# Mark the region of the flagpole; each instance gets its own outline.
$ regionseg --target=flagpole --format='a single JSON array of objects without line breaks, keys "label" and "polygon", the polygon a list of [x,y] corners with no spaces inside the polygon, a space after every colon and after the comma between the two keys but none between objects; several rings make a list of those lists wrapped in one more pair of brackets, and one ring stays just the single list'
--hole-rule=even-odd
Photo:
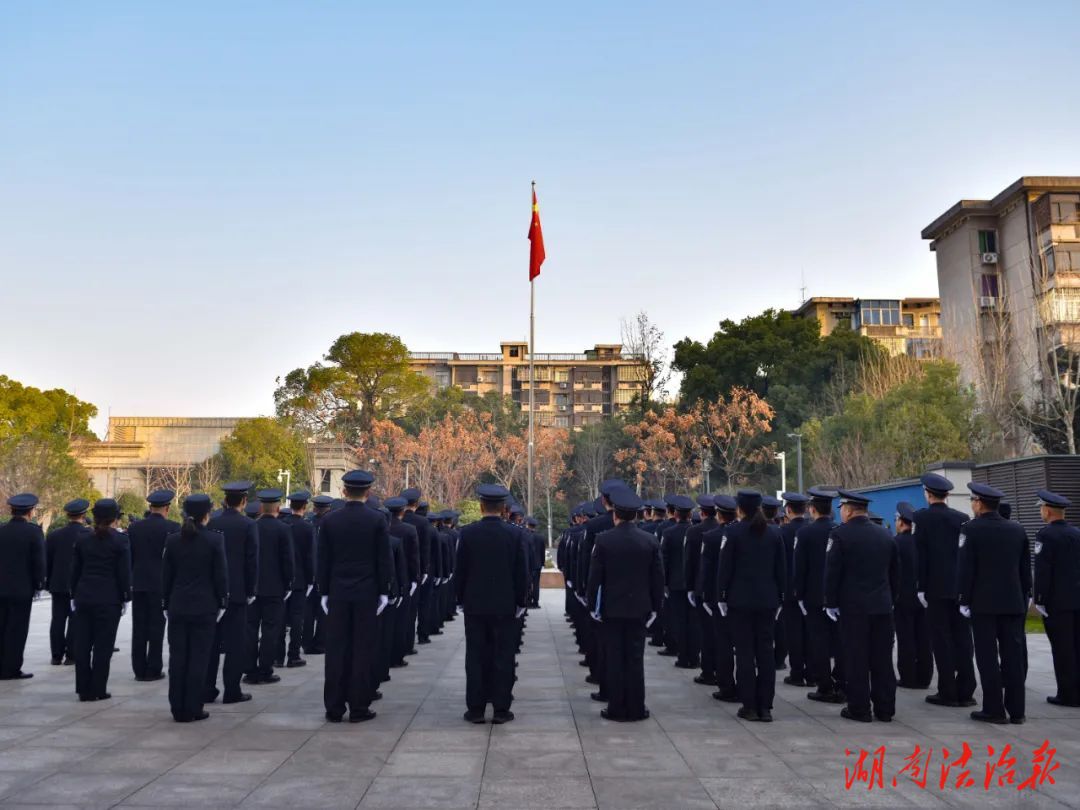
[{"label": "flagpole", "polygon": [[[534,365],[535,347],[535,279],[531,278],[530,283],[529,357],[529,400],[528,423],[527,500],[526,508],[529,515],[533,514],[534,459],[535,453],[535,369]],[[532,197],[535,198],[535,180],[532,184]]]}]

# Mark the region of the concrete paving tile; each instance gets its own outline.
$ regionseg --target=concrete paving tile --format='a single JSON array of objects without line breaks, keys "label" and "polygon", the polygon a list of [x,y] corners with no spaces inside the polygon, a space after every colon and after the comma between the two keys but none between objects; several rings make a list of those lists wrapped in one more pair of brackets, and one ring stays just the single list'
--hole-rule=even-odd
[{"label": "concrete paving tile", "polygon": [[690,777],[684,778],[652,778],[630,777],[606,778],[593,776],[592,783],[598,806],[602,810],[667,810],[675,808],[714,810],[717,806],[698,779]]},{"label": "concrete paving tile", "polygon": [[590,810],[597,806],[589,778],[569,776],[565,778],[541,778],[489,779],[485,777],[481,788],[479,806],[480,810],[498,810],[502,808],[519,808],[523,810],[561,809],[566,810]]},{"label": "concrete paving tile", "polygon": [[488,753],[484,773],[485,778],[516,778],[520,776],[541,776],[546,775],[553,779],[563,776],[587,775],[585,758],[579,749],[566,751],[555,750],[511,751],[493,747]]},{"label": "concrete paving tile", "polygon": [[161,775],[194,755],[197,751],[168,749],[130,749],[113,747],[95,752],[85,758],[64,766],[64,772],[75,773],[108,773],[131,774],[145,773],[155,775]]},{"label": "concrete paving tile", "polygon": [[481,780],[477,778],[425,778],[380,776],[374,780],[360,803],[359,808],[431,808],[474,808],[478,802]]},{"label": "concrete paving tile", "polygon": [[271,712],[267,711],[256,714],[245,723],[246,728],[254,729],[285,730],[289,731],[306,730],[316,731],[326,725],[324,713],[308,712]]},{"label": "concrete paving tile", "polygon": [[449,777],[480,776],[484,773],[485,751],[455,751],[451,750],[414,752],[396,750],[389,758],[385,766],[380,772],[380,776],[393,777]]},{"label": "concrete paving tile", "polygon": [[[490,739],[486,729],[502,727],[485,726],[476,733],[464,733],[460,730],[408,730],[396,740],[395,752],[437,751],[454,749],[460,751],[486,751]],[[505,740],[501,745],[505,746]]]},{"label": "concrete paving tile", "polygon": [[207,807],[234,807],[246,798],[262,780],[262,776],[235,774],[184,774],[168,773],[135,792],[122,802],[122,806],[168,807],[197,806],[201,810]]},{"label": "concrete paving tile", "polygon": [[18,746],[0,751],[0,772],[17,771],[33,771],[56,770],[89,756],[91,751],[86,749],[47,747]]},{"label": "concrete paving tile", "polygon": [[109,774],[67,773],[56,773],[18,791],[18,801],[35,805],[53,805],[74,800],[81,807],[109,808],[136,791],[154,778],[151,774],[126,774],[114,772]]},{"label": "concrete paving tile", "polygon": [[311,774],[282,774],[274,773],[263,782],[238,805],[242,808],[279,808],[316,807],[328,810],[350,810],[356,807],[371,784],[371,778],[356,776],[332,776],[320,775],[314,779]]},{"label": "concrete paving tile", "polygon": [[40,780],[50,775],[50,771],[27,771],[20,772],[0,772],[0,799],[18,800],[23,790]]},{"label": "concrete paving tile", "polygon": [[52,747],[99,748],[116,745],[130,736],[128,730],[121,728],[99,727],[93,726],[92,721],[82,720],[58,729],[49,731],[34,738],[33,746]]},{"label": "concrete paving tile", "polygon": [[811,789],[801,780],[777,775],[771,778],[702,778],[700,782],[719,808],[754,807],[787,808],[823,808],[832,807],[831,803]]},{"label": "concrete paving tile", "polygon": [[290,752],[277,750],[264,751],[214,750],[206,749],[192,756],[175,767],[171,773],[178,775],[194,774],[201,775],[235,774],[240,775],[265,775],[273,771],[290,757]]},{"label": "concrete paving tile", "polygon": [[607,750],[585,753],[589,774],[593,777],[646,777],[691,776],[691,770],[681,755],[673,749],[665,751],[655,751],[644,749]]},{"label": "concrete paving tile", "polygon": [[212,741],[207,747],[208,750],[228,749],[237,750],[273,750],[296,751],[309,740],[314,732],[305,730],[282,730],[259,728],[253,728],[245,725],[228,732]]}]

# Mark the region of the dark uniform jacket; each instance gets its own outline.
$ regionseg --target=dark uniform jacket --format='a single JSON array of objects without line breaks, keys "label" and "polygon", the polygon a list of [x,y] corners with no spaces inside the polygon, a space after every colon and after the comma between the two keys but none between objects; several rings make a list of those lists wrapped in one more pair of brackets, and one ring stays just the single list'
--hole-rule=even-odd
[{"label": "dark uniform jacket", "polygon": [[128,531],[130,541],[132,570],[132,591],[162,594],[162,561],[167,535],[180,531],[180,524],[159,514],[152,514],[131,524]]},{"label": "dark uniform jacket", "polygon": [[577,559],[578,564],[574,579],[575,591],[582,597],[586,596],[590,574],[590,568],[593,557],[592,550],[597,536],[601,533],[614,528],[614,520],[611,511],[605,511],[604,514],[589,519],[584,525],[584,532],[578,547]]},{"label": "dark uniform jacket", "polygon": [[691,525],[690,521],[678,522],[664,531],[661,537],[661,555],[664,568],[665,586],[670,590],[687,591],[687,583],[685,577],[686,535]]},{"label": "dark uniform jacket", "polygon": [[83,533],[92,531],[86,524],[72,522],[49,533],[45,540],[46,562],[46,586],[50,593],[58,595],[65,595],[69,593],[74,544],[77,537]]},{"label": "dark uniform jacket", "polygon": [[995,511],[975,517],[964,524],[958,543],[958,604],[970,607],[973,613],[988,614],[1025,614],[1032,588],[1032,578],[1027,539],[1023,527],[1017,522],[1004,519]]},{"label": "dark uniform jacket", "polygon": [[1034,565],[1034,602],[1049,609],[1068,611],[1080,610],[1080,530],[1061,519],[1045,526],[1036,534]]},{"label": "dark uniform jacket", "polygon": [[167,536],[163,559],[163,596],[164,606],[171,616],[196,616],[213,614],[226,607],[229,595],[224,535],[204,527],[194,536],[185,539],[179,532]]},{"label": "dark uniform jacket", "polygon": [[31,600],[35,592],[41,588],[45,580],[45,546],[41,527],[21,517],[13,517],[5,524],[0,526],[0,598],[19,600]]},{"label": "dark uniform jacket", "polygon": [[825,572],[827,543],[834,525],[831,517],[820,517],[804,525],[797,533],[793,548],[794,574],[791,584],[792,599],[803,602],[809,608],[819,608],[825,605]]},{"label": "dark uniform jacket", "polygon": [[314,530],[310,523],[295,515],[290,515],[281,519],[289,526],[292,538],[294,562],[294,571],[293,590],[305,590],[315,582],[315,563]]},{"label": "dark uniform jacket", "polygon": [[415,511],[404,511],[402,518],[403,522],[414,527],[417,533],[419,546],[420,572],[421,576],[432,574],[432,549],[436,535],[435,529],[425,517],[417,515]]},{"label": "dark uniform jacket", "polygon": [[738,521],[732,521],[724,525],[718,520],[715,527],[702,535],[702,547],[698,575],[695,584],[695,590],[701,603],[716,604],[718,600],[717,595],[717,578],[719,563],[720,551],[725,529]]},{"label": "dark uniform jacket", "polygon": [[663,566],[657,538],[627,522],[597,535],[593,547],[589,574],[587,604],[590,611],[595,613],[598,603],[601,617],[611,619],[647,619],[650,613],[659,613],[663,606],[664,592]]},{"label": "dark uniform jacket", "polygon": [[388,529],[390,534],[399,538],[405,565],[405,571],[404,578],[399,583],[401,590],[400,595],[407,596],[411,587],[411,583],[420,581],[420,574],[419,539],[415,527],[398,518],[391,518]]},{"label": "dark uniform jacket", "polygon": [[70,594],[77,605],[117,605],[131,600],[131,561],[128,537],[114,529],[110,529],[104,538],[93,531],[79,535],[74,543]]},{"label": "dark uniform jacket", "polygon": [[759,536],[752,533],[750,521],[741,520],[728,525],[722,534],[717,579],[717,602],[726,602],[730,609],[760,611],[777,609],[781,604],[787,579],[784,547],[779,528],[770,524],[765,526],[763,534]]},{"label": "dark uniform jacket", "polygon": [[899,555],[896,542],[886,529],[871,522],[867,516],[861,514],[834,528],[828,540],[826,559],[826,607],[839,608],[841,617],[846,613],[878,615],[891,613],[899,586]]},{"label": "dark uniform jacket", "polygon": [[957,560],[958,540],[962,525],[969,519],[967,515],[942,503],[934,503],[914,514],[913,536],[915,540],[919,565],[917,583],[918,592],[925,592],[927,599],[957,599]]},{"label": "dark uniform jacket", "polygon": [[389,597],[393,599],[408,594],[409,588],[408,572],[403,542],[399,533],[395,532],[391,526],[388,531],[393,567],[393,580],[390,585]]},{"label": "dark uniform jacket", "polygon": [[326,516],[320,527],[317,557],[318,565],[318,581],[320,592],[334,600],[351,601],[375,601],[379,595],[389,596],[395,574],[394,570],[387,523],[381,514],[358,501],[349,501],[340,509]]},{"label": "dark uniform jacket", "polygon": [[467,615],[512,617],[517,609],[526,607],[528,591],[528,573],[522,540],[515,528],[497,516],[485,516],[480,520],[463,527],[457,548],[454,579],[457,600]]},{"label": "dark uniform jacket", "polygon": [[698,580],[701,564],[703,545],[703,535],[714,530],[720,525],[715,517],[704,518],[700,523],[691,525],[687,530],[685,540],[684,571],[685,590],[698,592]]},{"label": "dark uniform jacket", "polygon": [[578,524],[571,529],[568,536],[565,557],[565,566],[564,573],[567,580],[572,586],[575,592],[577,590],[578,578],[576,574],[579,562],[578,557],[580,544],[584,534],[584,524]]},{"label": "dark uniform jacket", "polygon": [[218,517],[212,517],[206,527],[223,535],[229,582],[228,590],[230,603],[239,605],[256,596],[259,572],[259,542],[258,525],[256,521],[240,513],[238,509],[227,508]]},{"label": "dark uniform jacket", "polygon": [[271,515],[263,514],[256,521],[259,545],[259,562],[257,596],[267,598],[282,598],[292,589],[295,571],[291,535],[288,525]]},{"label": "dark uniform jacket", "polygon": [[532,555],[533,571],[542,569],[544,564],[546,553],[546,543],[544,537],[535,531],[529,530],[529,538],[532,545]]},{"label": "dark uniform jacket", "polygon": [[897,545],[900,569],[899,580],[899,591],[896,595],[896,607],[909,610],[922,608],[917,598],[918,556],[917,548],[911,531],[897,534],[893,538]]},{"label": "dark uniform jacket", "polygon": [[787,576],[787,582],[785,586],[784,599],[790,601],[795,601],[793,585],[795,573],[794,553],[796,536],[799,530],[808,524],[805,517],[799,515],[780,527],[785,549],[785,557]]}]

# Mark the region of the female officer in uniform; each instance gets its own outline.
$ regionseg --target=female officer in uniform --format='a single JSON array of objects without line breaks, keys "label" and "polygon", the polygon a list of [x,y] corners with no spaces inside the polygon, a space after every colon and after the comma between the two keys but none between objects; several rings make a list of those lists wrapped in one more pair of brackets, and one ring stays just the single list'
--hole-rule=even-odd
[{"label": "female officer in uniform", "polygon": [[115,499],[100,499],[93,505],[94,530],[78,537],[73,548],[71,585],[76,675],[76,690],[81,701],[107,700],[110,696],[106,689],[118,624],[131,597],[131,571],[130,548],[127,538],[116,529],[120,511]]},{"label": "female officer in uniform", "polygon": [[163,590],[164,608],[168,617],[169,667],[169,703],[176,722],[191,722],[206,719],[209,715],[203,708],[206,675],[215,634],[215,625],[226,609],[228,598],[228,581],[223,534],[206,528],[212,504],[208,495],[196,494],[186,498],[183,505],[185,519],[180,531],[167,536],[163,559]]}]

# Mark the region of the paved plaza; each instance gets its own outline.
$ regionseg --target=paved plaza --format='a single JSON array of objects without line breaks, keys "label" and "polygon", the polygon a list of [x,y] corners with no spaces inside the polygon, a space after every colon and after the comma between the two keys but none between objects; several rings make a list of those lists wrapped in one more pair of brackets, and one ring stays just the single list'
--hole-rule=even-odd
[{"label": "paved plaza", "polygon": [[[130,618],[123,619],[107,703],[80,704],[75,697],[73,668],[48,665],[48,600],[35,604],[25,669],[36,674],[30,681],[0,683],[0,806],[68,807],[315,808],[659,808],[997,805],[1035,807],[1080,806],[1080,710],[1057,709],[1044,703],[1053,681],[1045,637],[1029,637],[1028,724],[987,727],[967,720],[967,709],[936,709],[923,702],[923,692],[900,691],[896,722],[863,725],[838,718],[839,707],[809,702],[805,690],[779,685],[773,724],[745,723],[734,718],[736,706],[712,701],[709,688],[692,684],[693,671],[678,670],[649,648],[646,661],[651,720],[634,724],[614,724],[601,720],[563,615],[561,591],[545,591],[542,611],[531,611],[515,694],[515,722],[500,727],[464,724],[464,639],[460,618],[384,685],[376,721],[358,725],[324,723],[322,700],[322,657],[311,657],[306,668],[281,671],[281,684],[251,687],[256,699],[246,704],[209,706],[210,720],[185,726],[171,722],[164,682],[135,683],[127,660]],[[997,751],[1011,743],[1018,783],[1031,773],[1032,752],[1046,739],[1057,751],[1056,783],[1020,793],[1012,786],[983,788],[988,743]],[[854,771],[858,750],[872,751],[885,744],[884,788],[868,791],[864,781],[845,790],[845,764]],[[963,790],[938,788],[943,746],[955,761],[966,741],[973,751],[968,767],[976,786]],[[904,775],[893,789],[891,781],[917,746],[931,754],[927,787],[919,790]],[[949,771],[953,783],[963,765]]]}]

